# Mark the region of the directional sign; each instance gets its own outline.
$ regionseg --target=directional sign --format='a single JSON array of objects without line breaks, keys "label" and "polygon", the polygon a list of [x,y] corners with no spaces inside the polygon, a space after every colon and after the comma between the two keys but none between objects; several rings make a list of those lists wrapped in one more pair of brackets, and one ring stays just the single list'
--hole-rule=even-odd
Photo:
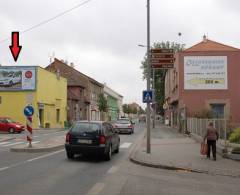
[{"label": "directional sign", "polygon": [[149,101],[149,103],[153,101],[153,91],[151,90],[147,91],[143,91],[143,103],[148,103]]},{"label": "directional sign", "polygon": [[27,117],[32,116],[34,113],[34,108],[33,107],[29,105],[30,106],[26,106],[24,109],[24,115]]},{"label": "directional sign", "polygon": [[173,68],[174,66],[174,60],[175,62],[174,55],[174,50],[172,49],[151,49],[151,60],[150,58],[151,63],[151,67],[153,68],[160,69],[164,69]]}]

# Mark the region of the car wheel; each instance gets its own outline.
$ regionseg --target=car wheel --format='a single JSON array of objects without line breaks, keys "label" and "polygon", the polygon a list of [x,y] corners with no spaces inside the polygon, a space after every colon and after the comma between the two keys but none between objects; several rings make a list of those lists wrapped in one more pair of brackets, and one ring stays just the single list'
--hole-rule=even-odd
[{"label": "car wheel", "polygon": [[134,130],[132,128],[132,134],[134,134]]},{"label": "car wheel", "polygon": [[110,144],[108,151],[108,152],[105,156],[105,160],[107,160],[107,161],[111,160],[112,154],[112,146]]},{"label": "car wheel", "polygon": [[73,159],[74,158],[74,154],[70,152],[65,153],[67,154],[67,158],[69,159]]},{"label": "car wheel", "polygon": [[9,133],[14,133],[15,132],[14,128],[10,128],[9,131]]}]

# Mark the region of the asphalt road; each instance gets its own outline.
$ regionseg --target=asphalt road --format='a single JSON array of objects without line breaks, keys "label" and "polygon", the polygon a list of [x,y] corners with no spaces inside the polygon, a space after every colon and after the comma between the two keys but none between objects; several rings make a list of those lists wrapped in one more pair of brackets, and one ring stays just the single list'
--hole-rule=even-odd
[{"label": "asphalt road", "polygon": [[[114,155],[111,161],[107,162],[101,159],[80,157],[74,160],[67,160],[64,149],[55,152],[31,154],[9,152],[9,146],[4,147],[0,145],[0,195],[36,195],[40,194],[51,195],[49,194],[63,195],[84,194],[91,193],[98,190],[104,186],[100,185],[96,188],[95,185],[101,183],[107,175],[113,173],[126,161],[128,161],[129,152],[135,143],[139,138],[143,132],[144,126],[136,125],[134,135],[120,135],[121,139],[120,153]],[[35,140],[41,141],[46,136],[50,136],[45,132],[36,134]],[[63,134],[66,132],[52,132],[51,136]],[[12,141],[16,143],[20,137]],[[15,136],[21,136],[20,134]]]}]

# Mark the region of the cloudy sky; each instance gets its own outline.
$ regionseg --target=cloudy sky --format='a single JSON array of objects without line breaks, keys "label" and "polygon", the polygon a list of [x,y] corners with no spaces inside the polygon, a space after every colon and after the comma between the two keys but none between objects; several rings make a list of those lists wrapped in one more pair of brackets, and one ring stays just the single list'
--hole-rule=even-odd
[{"label": "cloudy sky", "polygon": [[[12,31],[24,31],[65,11],[85,1],[86,0],[43,0],[39,1],[27,0],[0,0],[0,64],[5,65],[38,65],[45,67],[49,64],[50,58],[54,53],[57,58],[66,60],[75,64],[75,68],[100,82],[105,82],[110,87],[124,96],[124,102],[129,103],[134,101],[141,104],[141,96],[142,92],[146,87],[146,81],[142,81],[142,72],[140,67],[146,48],[138,47],[137,44],[146,44],[146,0],[92,0],[83,6],[68,13],[44,25],[40,26],[20,35],[20,43],[23,47],[17,63],[14,62],[9,49],[10,40],[2,41],[10,36]],[[151,0],[151,44],[156,41],[174,41],[185,44],[189,47],[201,41],[203,34],[207,35],[209,39],[234,46],[240,48],[240,27],[239,23],[240,13],[240,1],[236,0]],[[182,33],[181,37],[178,36],[178,32]]]}]

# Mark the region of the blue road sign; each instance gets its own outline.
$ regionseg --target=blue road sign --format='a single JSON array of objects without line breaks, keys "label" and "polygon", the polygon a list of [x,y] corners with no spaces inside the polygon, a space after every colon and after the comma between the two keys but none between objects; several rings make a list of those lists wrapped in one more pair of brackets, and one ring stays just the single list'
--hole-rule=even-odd
[{"label": "blue road sign", "polygon": [[29,105],[30,106],[26,106],[24,109],[24,115],[27,117],[32,116],[34,113],[34,108],[33,107]]},{"label": "blue road sign", "polygon": [[153,100],[153,91],[151,90],[147,91],[143,91],[143,103],[146,103],[154,101]]}]

